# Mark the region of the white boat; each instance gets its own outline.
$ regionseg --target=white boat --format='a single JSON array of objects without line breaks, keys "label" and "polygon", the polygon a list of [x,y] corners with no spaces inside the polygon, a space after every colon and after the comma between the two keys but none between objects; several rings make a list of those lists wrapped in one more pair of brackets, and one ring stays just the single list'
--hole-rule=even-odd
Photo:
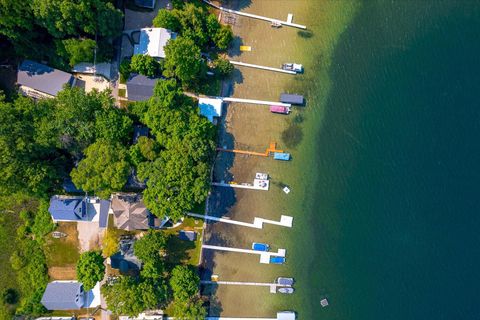
[{"label": "white boat", "polygon": [[303,66],[302,64],[292,63],[284,63],[282,66],[282,68],[283,70],[294,71],[297,73],[302,73],[303,71]]},{"label": "white boat", "polygon": [[276,282],[281,285],[292,286],[294,283],[294,278],[282,277],[278,277]]},{"label": "white boat", "polygon": [[288,294],[293,294],[294,292],[294,288],[288,287],[281,287],[283,288],[279,288],[278,291],[279,293]]},{"label": "white boat", "polygon": [[291,193],[290,192],[290,188],[287,186],[285,186],[282,190],[287,194]]}]

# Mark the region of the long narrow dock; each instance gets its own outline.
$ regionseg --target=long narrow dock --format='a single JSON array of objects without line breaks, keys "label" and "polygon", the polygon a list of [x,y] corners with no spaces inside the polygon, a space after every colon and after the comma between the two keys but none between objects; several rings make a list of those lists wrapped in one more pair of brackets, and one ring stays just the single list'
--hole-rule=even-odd
[{"label": "long narrow dock", "polygon": [[277,68],[252,64],[236,61],[229,60],[231,64],[241,66],[254,68],[264,70],[278,72],[283,73],[296,75],[297,74],[295,71],[280,69],[282,68]]},{"label": "long narrow dock", "polygon": [[207,221],[214,221],[231,224],[247,227],[259,229],[263,229],[263,224],[269,224],[281,226],[291,228],[293,224],[293,217],[289,216],[281,215],[280,221],[275,221],[267,219],[255,217],[253,223],[250,223],[233,220],[226,218],[221,218],[212,216],[204,215],[193,213],[188,213],[188,215],[194,217],[204,219]]},{"label": "long narrow dock", "polygon": [[279,24],[287,26],[292,27],[303,29],[307,29],[307,27],[303,25],[292,23],[293,15],[289,14],[287,20],[288,21],[277,20],[279,19],[270,18],[258,15],[248,13],[237,11],[219,6],[216,5],[207,0],[202,0],[207,4],[220,10],[229,13],[256,19],[267,21],[273,24]]},{"label": "long narrow dock", "polygon": [[260,263],[265,264],[269,264],[270,262],[270,257],[285,257],[286,253],[286,249],[280,249],[279,248],[277,252],[269,252],[246,249],[228,247],[224,247],[211,245],[203,245],[202,248],[205,249],[215,250],[222,251],[232,252],[261,255],[260,256]]},{"label": "long narrow dock", "polygon": [[247,99],[228,97],[220,97],[223,101],[230,102],[235,102],[251,104],[268,105],[282,106],[287,107],[291,107],[292,105],[288,103],[277,102],[273,101],[267,101],[261,100]]},{"label": "long narrow dock", "polygon": [[211,185],[221,187],[235,188],[246,189],[255,190],[268,191],[269,189],[269,185],[268,185],[265,187],[264,187],[257,185],[253,185],[248,183],[240,184],[236,183],[216,182],[212,182]]},{"label": "long narrow dock", "polygon": [[225,281],[210,281],[206,280],[208,281],[201,281],[201,284],[206,285],[229,285],[250,286],[256,286],[269,287],[270,291],[270,293],[277,293],[277,288],[286,287],[290,287],[292,286],[273,283],[266,283],[246,282]]}]

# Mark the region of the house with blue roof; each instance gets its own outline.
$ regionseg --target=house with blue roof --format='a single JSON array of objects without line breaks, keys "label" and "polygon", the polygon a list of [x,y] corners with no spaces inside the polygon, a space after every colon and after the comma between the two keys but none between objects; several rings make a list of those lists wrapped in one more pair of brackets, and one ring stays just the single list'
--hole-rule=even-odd
[{"label": "house with blue roof", "polygon": [[61,281],[52,281],[47,286],[42,297],[41,302],[47,310],[76,310],[84,308],[92,308],[101,305],[100,294],[100,283],[97,283],[94,288],[88,291],[84,290],[82,283],[75,280],[66,280]]},{"label": "house with blue roof", "polygon": [[110,201],[101,199],[94,197],[66,196],[55,195],[50,200],[49,212],[51,215],[54,223],[61,222],[77,222],[81,221],[92,222],[98,222],[100,227],[104,229],[107,225],[109,209],[110,209]]}]

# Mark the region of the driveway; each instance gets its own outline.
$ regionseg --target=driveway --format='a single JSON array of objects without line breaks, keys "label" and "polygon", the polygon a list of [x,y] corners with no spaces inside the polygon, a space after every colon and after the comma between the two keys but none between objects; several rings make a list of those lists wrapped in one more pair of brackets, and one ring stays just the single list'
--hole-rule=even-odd
[{"label": "driveway", "polygon": [[124,30],[131,30],[149,27],[153,27],[153,20],[156,16],[159,10],[166,7],[170,0],[156,0],[156,5],[154,10],[150,11],[134,11],[129,9],[125,9],[125,23]]},{"label": "driveway", "polygon": [[80,221],[82,222],[77,222],[78,240],[79,240],[80,252],[83,252],[95,249],[99,249],[106,229],[99,227],[98,221],[93,221],[89,222],[85,221]]}]

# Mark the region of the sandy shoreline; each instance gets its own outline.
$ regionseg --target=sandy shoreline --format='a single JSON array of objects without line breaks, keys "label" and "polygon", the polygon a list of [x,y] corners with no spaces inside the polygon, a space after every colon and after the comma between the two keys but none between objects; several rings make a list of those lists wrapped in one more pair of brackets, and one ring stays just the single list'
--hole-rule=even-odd
[{"label": "sandy shoreline", "polygon": [[[214,181],[252,182],[256,172],[270,173],[273,184],[269,192],[213,188],[209,214],[217,216],[226,216],[238,220],[250,222],[256,217],[279,220],[281,214],[285,214],[286,198],[279,188],[283,178],[282,172],[288,169],[289,163],[278,162],[270,158],[219,153],[214,171]],[[281,137],[282,133],[293,119],[293,115],[287,116],[271,114],[266,106],[239,104],[229,104],[225,109],[226,113],[219,126],[219,146],[263,152],[272,141],[276,141],[280,149],[290,152],[282,141]],[[236,16],[233,28],[236,39],[230,54],[233,60],[276,67],[285,62],[295,61],[301,63],[298,49],[295,45],[298,29],[288,28],[274,29],[266,22]],[[259,263],[257,256],[241,254],[204,251],[204,278],[208,278],[211,273],[218,274],[222,280],[241,281],[271,282],[278,276],[286,276],[284,266],[263,265]],[[266,288],[220,286],[214,293],[210,314],[226,316],[273,316],[277,310],[271,299],[283,299],[278,295],[271,295]],[[301,77],[241,67],[235,70],[230,95],[234,97],[278,101],[280,93],[288,90],[295,77]],[[208,226],[204,243],[246,248],[250,248],[252,242],[259,241],[269,243],[273,250],[286,247],[281,240],[281,235],[290,229],[270,226],[260,230],[215,223]],[[287,1],[254,1],[246,8],[241,9],[248,12],[285,19],[288,13],[295,13],[294,3]],[[239,45],[247,45],[252,47],[252,51],[240,53],[238,49]],[[296,19],[301,22],[301,14]]]}]

